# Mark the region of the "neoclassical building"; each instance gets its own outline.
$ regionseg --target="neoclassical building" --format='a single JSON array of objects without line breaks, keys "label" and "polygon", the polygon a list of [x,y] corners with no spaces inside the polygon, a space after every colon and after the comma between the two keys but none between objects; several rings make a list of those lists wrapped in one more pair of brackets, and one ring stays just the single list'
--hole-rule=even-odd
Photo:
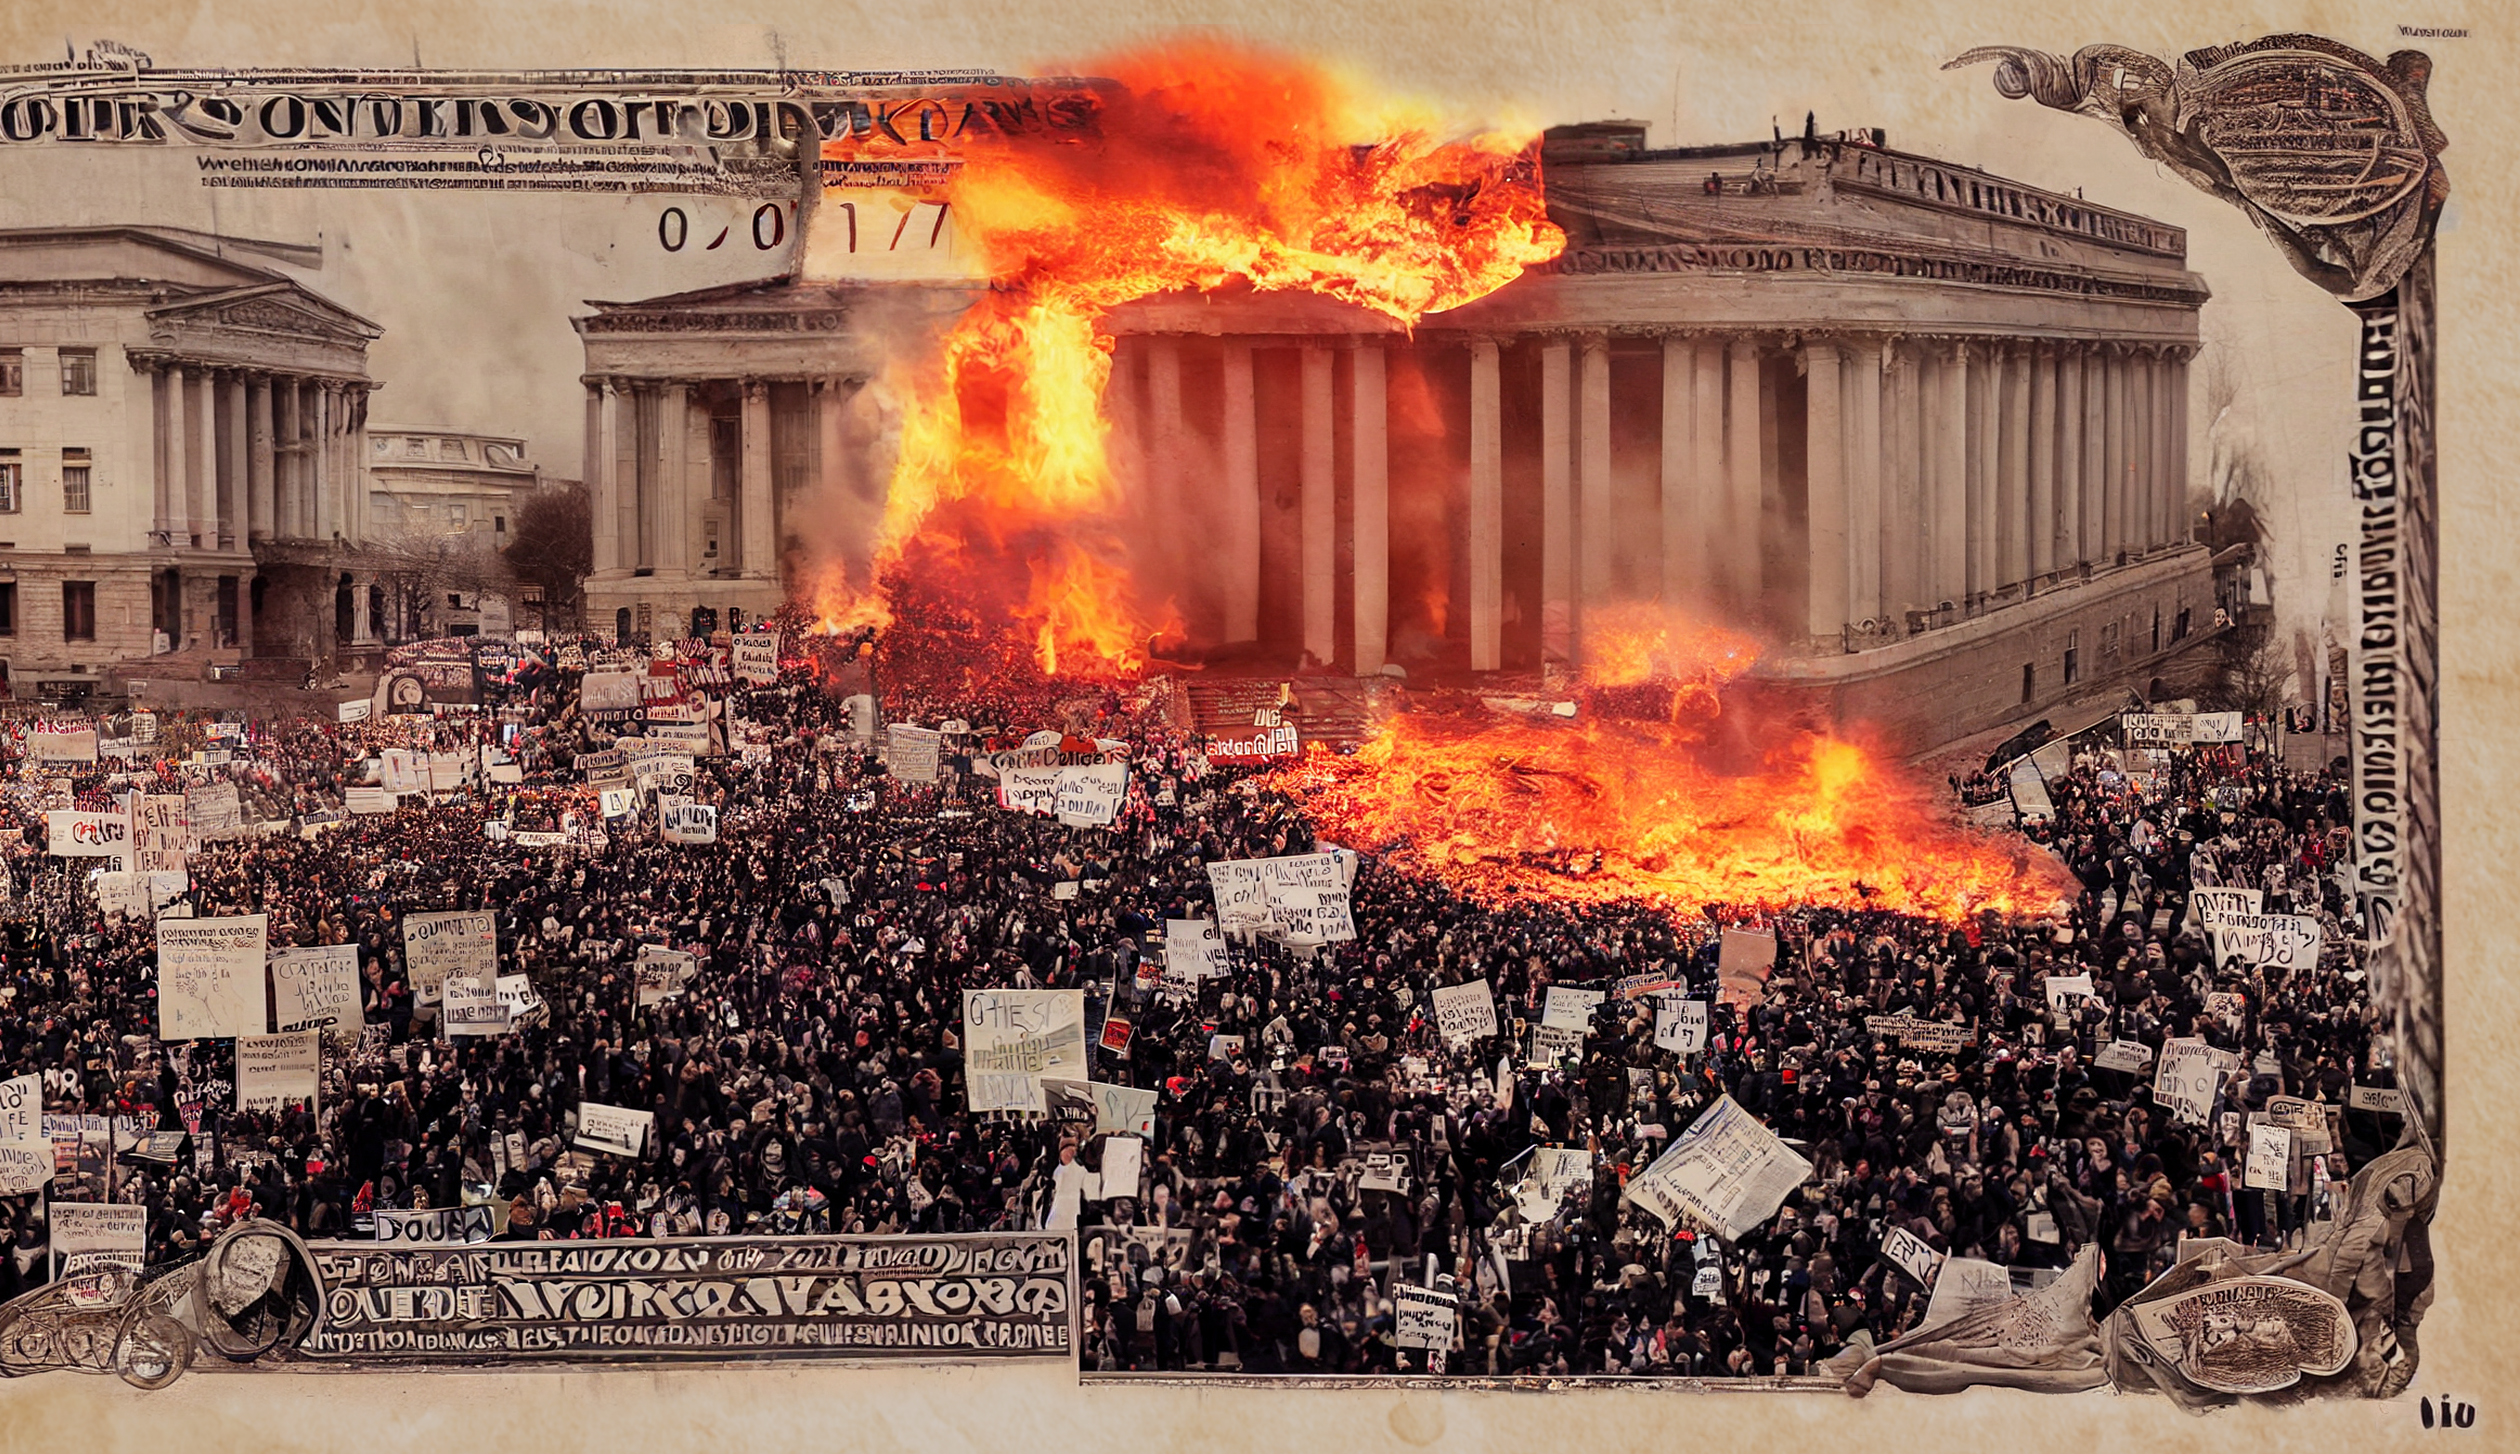
[{"label": "neoclassical building", "polygon": [[366,349],[382,330],[254,259],[315,265],[313,249],[151,227],[0,230],[0,537],[0,656],[14,677],[93,676],[109,665],[171,653],[199,660],[327,652],[354,639],[340,608],[352,593],[343,567],[362,532]]},{"label": "neoclassical building", "polygon": [[[1140,586],[1175,606],[1194,652],[1371,675],[1397,664],[1413,677],[1571,669],[1615,647],[1642,605],[1750,629],[1766,644],[1760,677],[1923,742],[1947,741],[2115,679],[2136,678],[2201,634],[2213,614],[2211,565],[2187,529],[2187,373],[2206,291],[2174,226],[1884,146],[1876,133],[1653,151],[1641,123],[1557,127],[1543,146],[1549,208],[1570,241],[1557,263],[1415,328],[1317,296],[1242,292],[1154,297],[1116,309],[1109,410],[1136,505]],[[601,457],[596,579],[588,592],[628,628],[717,599],[755,611],[780,599],[773,542],[797,542],[793,490],[825,468],[852,473],[842,534],[870,527],[884,467],[845,426],[858,383],[879,365],[882,331],[858,323],[914,293],[946,311],[963,296],[945,285],[776,281],[618,305],[585,318],[591,458]]]}]

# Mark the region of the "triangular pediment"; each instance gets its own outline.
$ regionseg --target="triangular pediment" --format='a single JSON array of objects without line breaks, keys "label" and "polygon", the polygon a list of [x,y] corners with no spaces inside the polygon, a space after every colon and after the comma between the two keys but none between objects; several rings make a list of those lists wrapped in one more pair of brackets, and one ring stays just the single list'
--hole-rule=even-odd
[{"label": "triangular pediment", "polygon": [[290,282],[284,281],[189,298],[148,310],[156,324],[317,338],[358,348],[382,334],[381,327]]}]

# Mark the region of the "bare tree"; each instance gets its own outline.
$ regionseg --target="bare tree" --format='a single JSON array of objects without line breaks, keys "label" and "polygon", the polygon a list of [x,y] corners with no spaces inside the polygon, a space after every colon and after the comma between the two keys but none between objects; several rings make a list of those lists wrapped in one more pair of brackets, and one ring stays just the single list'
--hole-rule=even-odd
[{"label": "bare tree", "polygon": [[592,569],[592,509],[588,491],[581,484],[569,483],[542,489],[526,499],[518,513],[515,530],[503,556],[516,579],[542,587],[548,626],[577,621],[581,585]]},{"label": "bare tree", "polygon": [[368,541],[363,550],[389,593],[389,617],[402,631],[419,632],[434,618],[445,596],[508,592],[513,587],[514,573],[484,536],[471,532],[440,533],[408,529]]}]

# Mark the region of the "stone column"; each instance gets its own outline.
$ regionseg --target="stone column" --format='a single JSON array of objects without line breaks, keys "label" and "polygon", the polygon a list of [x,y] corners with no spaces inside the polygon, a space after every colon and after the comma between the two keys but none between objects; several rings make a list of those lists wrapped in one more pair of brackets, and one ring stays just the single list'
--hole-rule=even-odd
[{"label": "stone column", "polygon": [[1730,342],[1726,417],[1727,473],[1726,499],[1721,528],[1713,543],[1715,557],[1726,562],[1726,604],[1740,617],[1756,611],[1763,585],[1760,553],[1763,473],[1762,444],[1764,428],[1758,342],[1745,336]]},{"label": "stone column", "polygon": [[353,618],[352,645],[371,645],[375,638],[375,624],[372,619],[370,607],[370,592],[374,577],[363,573],[355,573],[352,578]]},{"label": "stone column", "polygon": [[241,372],[227,371],[218,376],[219,402],[219,429],[221,441],[218,500],[219,546],[223,549],[237,549],[245,544],[247,536],[242,518],[248,486],[248,433],[245,380]]},{"label": "stone column", "polygon": [[[1144,338],[1147,374],[1146,446],[1145,451],[1149,539],[1176,546],[1163,554],[1168,561],[1187,560],[1176,548],[1205,533],[1187,517],[1184,483],[1181,341],[1176,335],[1156,334]],[[1175,581],[1185,596],[1197,594],[1198,572],[1185,573]]]},{"label": "stone column", "polygon": [[255,651],[252,588],[257,577],[249,570],[236,577],[236,626],[235,647],[241,659],[254,657]]},{"label": "stone column", "polygon": [[1301,545],[1303,644],[1307,655],[1325,666],[1336,658],[1336,581],[1334,408],[1335,402],[1333,359],[1329,349],[1311,343],[1301,348]]},{"label": "stone column", "polygon": [[1853,621],[1878,619],[1882,614],[1883,517],[1882,512],[1884,443],[1882,409],[1884,348],[1877,339],[1852,342],[1847,352],[1844,423],[1848,440],[1845,453],[1849,587],[1846,615]]},{"label": "stone column", "polygon": [[1729,495],[1726,420],[1728,362],[1726,343],[1702,338],[1690,349],[1693,357],[1692,466],[1688,481],[1691,576],[1686,600],[1708,621],[1722,619],[1728,598],[1729,563],[1728,542]]},{"label": "stone column", "polygon": [[1946,602],[1964,606],[1968,592],[1971,451],[1969,429],[1969,394],[1973,370],[1969,344],[1953,341],[1935,362],[1935,419],[1932,433],[1934,460],[1930,501],[1932,568],[1925,606],[1934,610]]},{"label": "stone column", "polygon": [[351,385],[346,395],[347,409],[343,442],[343,478],[346,495],[343,513],[345,535],[353,546],[363,544],[370,536],[368,466],[370,458],[367,424],[371,385],[360,383]]},{"label": "stone column", "polygon": [[1493,338],[1479,337],[1471,342],[1469,529],[1469,642],[1471,667],[1475,672],[1501,669],[1502,586],[1503,558],[1500,370],[1498,344]]},{"label": "stone column", "polygon": [[1262,518],[1252,345],[1245,339],[1226,339],[1222,351],[1222,448],[1225,480],[1225,516],[1223,533],[1224,641],[1253,642],[1259,638],[1262,577]]},{"label": "stone column", "polygon": [[2082,398],[2082,561],[2095,567],[2109,560],[2107,495],[2109,478],[2107,388],[2108,358],[2103,351],[2087,345],[2079,350]]},{"label": "stone column", "polygon": [[2172,415],[2170,380],[2172,366],[2167,350],[2157,351],[2148,358],[2150,428],[2147,435],[2152,442],[2153,488],[2149,494],[2152,505],[2149,543],[2157,547],[2170,543],[2178,514],[2183,512],[2183,503],[2176,501],[2171,455]]},{"label": "stone column", "polygon": [[1904,624],[1904,613],[1926,601],[1926,555],[1928,543],[1922,403],[1925,360],[1918,350],[1895,343],[1886,347],[1884,443],[1886,463],[1879,545],[1883,618]]},{"label": "stone column", "polygon": [[1697,514],[1691,479],[1694,445],[1694,345],[1681,336],[1667,335],[1662,339],[1659,495],[1661,543],[1660,550],[1662,600],[1667,609],[1695,611],[1696,591],[1703,570],[1692,529]]},{"label": "stone column", "polygon": [[1542,640],[1544,661],[1561,662],[1571,658],[1574,563],[1572,464],[1570,431],[1571,358],[1569,341],[1564,336],[1550,336],[1542,343]]},{"label": "stone column", "polygon": [[[1609,340],[1606,334],[1594,333],[1583,336],[1580,352],[1578,567],[1575,597],[1579,624],[1611,603],[1612,596],[1612,539],[1616,526],[1611,477],[1611,409]],[[1577,648],[1588,651],[1579,631]]]},{"label": "stone column", "polygon": [[341,404],[340,388],[336,383],[325,381],[319,385],[315,415],[313,457],[315,465],[312,489],[313,517],[313,536],[319,542],[330,543],[338,529],[336,505],[338,464],[335,448]]},{"label": "stone column", "polygon": [[1359,675],[1379,674],[1387,657],[1389,584],[1388,526],[1389,488],[1386,358],[1382,344],[1362,338],[1352,353],[1351,443],[1354,671]]},{"label": "stone column", "polygon": [[2102,559],[2112,565],[2128,545],[2127,483],[2129,470],[2126,357],[2112,345],[2102,357],[2104,385],[2103,426],[2105,489],[2103,494]]},{"label": "stone column", "polygon": [[2169,427],[2169,486],[2173,507],[2168,540],[2174,544],[2185,544],[2192,538],[2194,520],[2188,504],[2187,484],[2189,476],[2189,350],[2183,348],[2172,351],[2168,367]]},{"label": "stone column", "polygon": [[[269,376],[255,374],[246,385],[246,413],[248,437],[248,541],[268,540],[274,531],[275,435],[273,392]],[[240,620],[249,612],[240,611]]]},{"label": "stone column", "polygon": [[187,423],[192,453],[189,474],[188,516],[192,544],[199,548],[215,548],[218,535],[217,512],[219,460],[217,407],[218,399],[215,372],[207,367],[192,370],[193,396],[188,403]]},{"label": "stone column", "polygon": [[592,566],[595,573],[615,572],[623,568],[618,472],[615,463],[619,405],[617,393],[609,380],[595,379],[588,381],[588,424],[583,471],[590,504],[592,543]]},{"label": "stone column", "polygon": [[1969,408],[1970,437],[1968,539],[1966,589],[1972,603],[1996,589],[2000,565],[2003,383],[2006,372],[2006,356],[2002,344],[1984,344],[1985,366],[1971,369]]},{"label": "stone column", "polygon": [[769,385],[759,380],[746,379],[743,384],[741,407],[738,520],[738,564],[742,577],[759,580],[776,578],[773,442]]},{"label": "stone column", "polygon": [[1992,582],[1995,588],[2021,583],[2029,577],[2028,551],[2031,441],[2029,434],[2032,352],[2026,344],[2009,346],[2000,376],[2002,392],[2000,453],[1996,477],[1998,556]]},{"label": "stone column", "polygon": [[2079,347],[2068,344],[2059,349],[2056,364],[2055,400],[2056,460],[2053,490],[2057,513],[2053,569],[2071,569],[2083,559],[2081,462],[2082,458],[2082,362]]},{"label": "stone column", "polygon": [[[691,569],[692,498],[688,485],[688,418],[690,410],[690,385],[672,381],[659,390],[660,425],[658,453],[659,552],[656,564],[660,572],[687,576]],[[679,637],[689,630],[686,616],[677,629],[664,634]]]},{"label": "stone column", "polygon": [[272,383],[275,449],[274,470],[274,530],[278,539],[291,540],[302,538],[305,531],[299,511],[298,481],[304,469],[302,434],[303,400],[298,379],[285,375],[275,377]]},{"label": "stone column", "polygon": [[2055,569],[2056,524],[2055,491],[2058,446],[2057,427],[2057,361],[2051,350],[2041,345],[2031,355],[2028,444],[2028,520],[2026,580],[2046,576]]},{"label": "stone column", "polygon": [[168,370],[163,361],[152,361],[147,365],[150,381],[152,417],[152,533],[162,538],[171,530],[170,500],[179,468],[176,462],[180,458],[172,446],[175,436],[172,390]]},{"label": "stone column", "polygon": [[1835,341],[1806,342],[1803,352],[1806,387],[1807,633],[1816,641],[1839,639],[1849,618],[1849,507],[1845,461],[1844,384],[1840,353]]}]

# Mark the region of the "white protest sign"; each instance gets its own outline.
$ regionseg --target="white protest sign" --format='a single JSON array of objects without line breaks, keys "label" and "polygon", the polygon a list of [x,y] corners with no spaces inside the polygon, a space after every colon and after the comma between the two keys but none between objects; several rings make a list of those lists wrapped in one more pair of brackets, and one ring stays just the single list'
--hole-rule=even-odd
[{"label": "white protest sign", "polygon": [[1138,1196],[1142,1175],[1144,1143],[1134,1135],[1116,1134],[1104,1139],[1099,1185],[1100,1200]]},{"label": "white protest sign", "polygon": [[351,944],[303,948],[282,948],[271,954],[270,971],[274,1002],[273,1017],[275,1031],[329,1030],[336,1040],[356,1040],[362,1026],[358,945]]},{"label": "white protest sign", "polygon": [[1061,768],[1054,810],[1060,824],[1072,828],[1109,826],[1115,819],[1125,795],[1127,768],[1123,763],[1101,763]]},{"label": "white protest sign", "polygon": [[1267,894],[1268,882],[1262,860],[1229,860],[1207,864],[1206,868],[1217,910],[1217,922],[1222,929],[1229,931],[1254,931],[1266,929],[1269,923]]},{"label": "white protest sign", "polygon": [[696,974],[697,960],[691,953],[653,946],[641,946],[634,964],[635,997],[638,1007],[646,1007],[679,997]]},{"label": "white protest sign", "polygon": [[53,728],[35,727],[28,734],[28,760],[35,763],[92,763],[99,760],[99,734],[93,727],[75,728]]},{"label": "white protest sign", "polygon": [[193,919],[162,918],[157,922],[158,972],[158,1039],[185,1040],[262,1034],[266,1025],[264,986],[267,951],[267,916],[258,914],[227,918]]},{"label": "white protest sign", "polygon": [[1704,1050],[1708,1039],[1710,1006],[1704,1000],[1663,998],[1657,1002],[1654,1040],[1657,1048],[1680,1054],[1692,1054]]},{"label": "white protest sign", "polygon": [[1165,982],[1194,988],[1202,980],[1229,976],[1231,968],[1227,945],[1222,932],[1214,922],[1202,920],[1167,920],[1164,940]]},{"label": "white protest sign", "polygon": [[2190,745],[2194,740],[2194,717],[2188,714],[2124,713],[2121,718],[2123,745],[2130,747],[2165,747]]},{"label": "white protest sign", "polygon": [[444,982],[441,1015],[442,1032],[450,1039],[471,1036],[486,1036],[504,1033],[510,1028],[508,1003],[496,993],[495,977],[473,977],[453,976]]},{"label": "white protest sign", "polygon": [[1499,1027],[1490,983],[1484,978],[1434,989],[1431,996],[1439,1033],[1447,1045],[1458,1049],[1469,1045],[1479,1039],[1497,1034]]},{"label": "white protest sign", "polygon": [[2253,888],[2216,887],[2199,887],[2190,891],[2189,915],[2194,927],[2202,931],[2209,931],[2233,915],[2253,916],[2262,913],[2263,890]]},{"label": "white protest sign", "polygon": [[547,1006],[533,986],[527,973],[497,976],[493,991],[508,1008],[508,1020],[511,1027],[522,1024],[532,1015],[547,1010]]},{"label": "white protest sign", "polygon": [[237,1109],[244,1111],[275,1111],[294,1103],[314,1108],[320,1069],[319,1032],[306,1031],[280,1034],[238,1036],[235,1048],[235,1088]]},{"label": "white protest sign", "polygon": [[38,1072],[0,1081],[0,1196],[23,1195],[41,1191],[54,1175],[56,1164],[54,1146],[44,1128],[42,1108],[43,1078]]},{"label": "white protest sign", "polygon": [[2248,1127],[2248,1141],[2244,1169],[2244,1187],[2282,1192],[2289,1190],[2294,1131],[2286,1127],[2263,1122]]},{"label": "white protest sign", "polygon": [[2236,958],[2247,964],[2291,969],[2315,967],[2322,941],[2322,928],[2318,919],[2306,915],[2233,913],[2221,915],[2212,930],[2218,964]]},{"label": "white protest sign", "polygon": [[1151,1139],[1160,1096],[1158,1090],[1091,1082],[1088,1089],[1095,1103],[1097,1133],[1122,1133]]},{"label": "white protest sign", "polygon": [[2177,1119],[2202,1125],[2210,1113],[2220,1080],[2211,1048],[2200,1038],[2170,1038],[2162,1046],[2154,1084],[2154,1099],[2172,1109]]},{"label": "white protest sign", "polygon": [[718,839],[718,808],[712,804],[683,802],[668,806],[660,806],[660,827],[663,838],[668,842],[686,845],[713,845]]},{"label": "white protest sign", "polygon": [[581,1101],[578,1106],[579,1119],[573,1142],[575,1146],[637,1159],[643,1155],[653,1128],[653,1112],[635,1110],[589,1101]]},{"label": "white protest sign", "polygon": [[138,921],[149,917],[152,910],[149,881],[137,872],[95,872],[90,881],[100,912],[109,915],[118,914],[129,920]]},{"label": "white protest sign", "polygon": [[2349,1087],[2348,1104],[2352,1109],[2385,1114],[2403,1114],[2402,1092],[2392,1087],[2368,1086],[2356,1084]]},{"label": "white protest sign", "polygon": [[1547,988],[1540,1024],[1553,1029],[1574,1030],[1580,1034],[1590,1032],[1593,1010],[1607,998],[1605,991],[1553,985]]},{"label": "white protest sign", "polygon": [[1624,1195],[1656,1216],[1669,1228],[1686,1218],[1733,1241],[1772,1218],[1787,1196],[1812,1174],[1812,1165],[1726,1094],[1704,1112],[1659,1159],[1631,1181]]},{"label": "white protest sign", "polygon": [[187,866],[190,838],[185,810],[187,801],[183,794],[141,795],[132,801],[134,871],[144,873],[183,871]]},{"label": "white protest sign", "polygon": [[2192,714],[2192,741],[2199,745],[2239,743],[2244,739],[2244,713],[2237,711]]},{"label": "white protest sign", "polygon": [[1280,890],[1271,899],[1272,931],[1286,944],[1298,946],[1354,941],[1356,934],[1347,889],[1303,889]]},{"label": "white protest sign", "polygon": [[1003,769],[999,773],[998,802],[1003,808],[1048,817],[1056,811],[1061,769],[1054,767],[1016,767]]},{"label": "white protest sign", "polygon": [[61,1278],[103,1268],[117,1268],[137,1274],[145,1265],[148,1208],[141,1204],[54,1202],[47,1207],[54,1277]]},{"label": "white protest sign", "polygon": [[369,721],[373,705],[371,699],[362,698],[338,702],[336,706],[337,722],[345,724]]},{"label": "white protest sign", "polygon": [[990,989],[964,992],[965,1068],[973,1111],[1012,1110],[1041,1111],[1046,1105],[1040,1083],[1043,1078],[1085,1079],[1084,992],[1076,990]]},{"label": "white protest sign", "polygon": [[374,1212],[375,1240],[379,1243],[399,1245],[460,1245],[491,1242],[495,1232],[493,1208],[485,1205],[406,1210],[377,1207]]},{"label": "white protest sign", "polygon": [[58,857],[127,857],[131,849],[130,823],[122,813],[67,810],[54,810],[46,813],[48,852]]},{"label": "white protest sign", "polygon": [[1530,1068],[1551,1069],[1567,1057],[1580,1058],[1583,1052],[1584,1031],[1536,1024],[1530,1027],[1530,1045],[1525,1064]]},{"label": "white protest sign", "polygon": [[235,837],[244,831],[240,794],[237,783],[223,780],[186,787],[184,798],[184,813],[191,840],[196,844]]},{"label": "white protest sign", "polygon": [[1454,1344],[1458,1321],[1458,1299],[1436,1290],[1404,1283],[1391,1289],[1395,1318],[1393,1336],[1394,1346],[1438,1353],[1450,1350]]},{"label": "white protest sign", "polygon": [[643,694],[640,676],[628,672],[606,671],[587,673],[580,681],[580,703],[582,710],[590,712],[621,712],[638,710],[642,702]]},{"label": "white protest sign", "polygon": [[616,820],[629,817],[637,811],[638,799],[637,790],[629,787],[602,788],[599,792],[599,814],[607,820]]},{"label": "white protest sign", "polygon": [[738,679],[753,685],[765,685],[777,681],[779,641],[777,636],[765,633],[747,633],[734,636],[731,647],[732,667]]},{"label": "white protest sign", "polygon": [[1881,1255],[1884,1261],[1908,1275],[1921,1286],[1931,1288],[1942,1256],[1921,1238],[1901,1227],[1892,1227],[1884,1235],[1881,1246]]},{"label": "white protest sign", "polygon": [[487,911],[456,910],[408,914],[403,923],[405,967],[417,1005],[436,1005],[448,977],[463,977],[484,984],[494,984],[497,976],[497,947],[494,915]]},{"label": "white protest sign", "polygon": [[2045,998],[2052,1014],[2068,1015],[2078,1012],[2083,1001],[2093,997],[2095,989],[2091,976],[2087,973],[2072,975],[2048,975],[2045,980]]},{"label": "white protest sign", "polygon": [[938,780],[941,736],[936,730],[896,723],[888,726],[886,765],[891,776],[905,782],[931,783]]},{"label": "white protest sign", "polygon": [[2094,1055],[2093,1063],[2096,1068],[2133,1073],[2140,1073],[2152,1064],[2154,1052],[2140,1041],[2114,1040]]}]

